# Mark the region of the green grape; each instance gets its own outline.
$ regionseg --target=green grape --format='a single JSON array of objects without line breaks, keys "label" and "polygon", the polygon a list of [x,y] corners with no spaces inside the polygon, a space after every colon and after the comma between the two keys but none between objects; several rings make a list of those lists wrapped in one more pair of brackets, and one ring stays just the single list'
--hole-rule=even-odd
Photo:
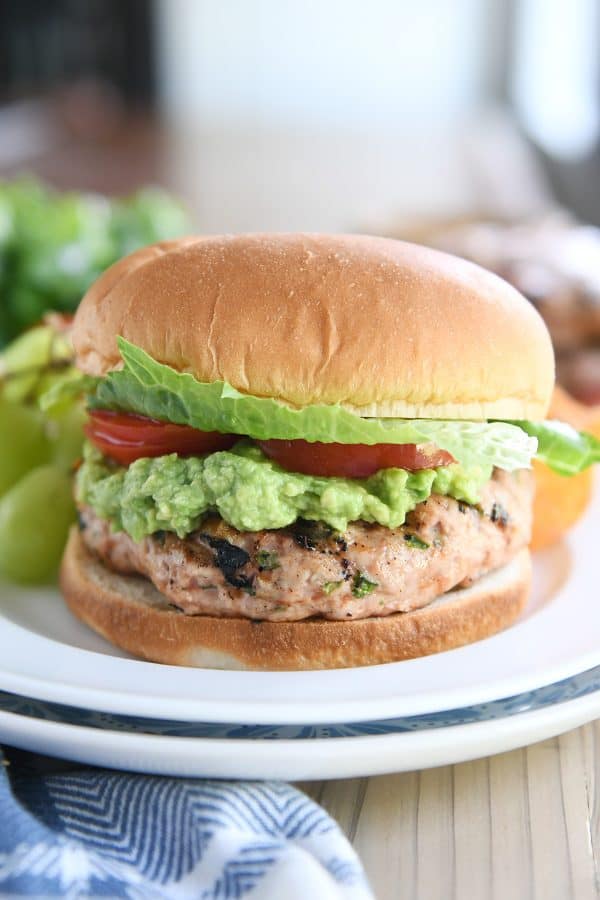
[{"label": "green grape", "polygon": [[32,470],[0,500],[0,575],[19,582],[38,583],[50,581],[56,574],[69,529],[76,516],[71,479],[62,471],[54,465],[45,465]]},{"label": "green grape", "polygon": [[83,427],[86,417],[85,410],[81,404],[76,404],[56,413],[48,423],[49,428],[51,461],[65,471],[69,471],[73,465],[82,455],[82,449],[84,436]]},{"label": "green grape", "polygon": [[[37,401],[40,408],[45,412],[48,412],[41,407],[39,402],[44,395],[58,384],[75,379],[75,377],[80,377],[80,373],[72,366],[67,366],[64,368],[56,368],[39,375],[33,391],[29,395],[33,401]],[[72,405],[80,399],[72,395],[68,399],[68,403],[64,403],[64,408]]]},{"label": "green grape", "polygon": [[54,334],[54,330],[48,326],[39,326],[29,330],[13,341],[3,352],[1,357],[3,370],[11,373],[44,365],[49,361]]},{"label": "green grape", "polygon": [[67,365],[72,356],[72,349],[67,339],[49,326],[39,326],[28,331],[13,341],[0,356],[0,380],[3,384],[4,396],[11,400],[20,402],[30,398],[34,399],[48,387],[48,378],[55,378],[66,370],[62,368]]},{"label": "green grape", "polygon": [[43,418],[37,409],[19,405],[10,401],[0,395],[0,497],[30,470],[48,461],[50,451],[49,442],[45,431]]}]

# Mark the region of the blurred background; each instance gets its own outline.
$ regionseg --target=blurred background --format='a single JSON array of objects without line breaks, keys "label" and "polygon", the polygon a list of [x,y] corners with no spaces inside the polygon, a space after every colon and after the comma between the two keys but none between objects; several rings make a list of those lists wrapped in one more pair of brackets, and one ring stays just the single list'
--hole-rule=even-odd
[{"label": "blurred background", "polygon": [[123,193],[149,182],[164,185],[185,198],[200,230],[377,228],[405,217],[461,214],[530,215],[558,202],[589,222],[600,224],[600,6],[595,0],[369,0],[174,0],[5,0],[0,6],[0,172],[6,177],[28,169],[59,187]]},{"label": "blurred background", "polygon": [[[208,0],[7,0],[0,4],[0,179],[9,180],[27,173],[60,190],[126,195],[153,184],[182,200],[183,211],[174,208],[167,197],[145,193],[119,214],[107,240],[89,220],[99,214],[99,206],[75,214],[88,223],[68,223],[39,198],[13,194],[0,206],[0,343],[34,320],[46,305],[71,310],[87,284],[113,259],[143,243],[184,230],[211,232],[255,230],[358,230],[416,239],[471,257],[513,281],[536,304],[549,323],[558,350],[560,380],[583,400],[600,401],[600,239],[593,225],[600,225],[600,4],[595,0],[394,0]],[[19,263],[1,258],[9,232],[20,259]],[[31,240],[51,246],[40,261],[30,259]],[[38,221],[47,234],[33,236]],[[21,278],[6,275],[26,268]]]}]

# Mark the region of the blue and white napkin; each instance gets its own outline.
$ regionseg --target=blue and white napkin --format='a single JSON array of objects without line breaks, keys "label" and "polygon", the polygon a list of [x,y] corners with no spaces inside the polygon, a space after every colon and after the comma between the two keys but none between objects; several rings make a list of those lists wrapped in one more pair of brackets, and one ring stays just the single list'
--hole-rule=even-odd
[{"label": "blue and white napkin", "polygon": [[148,898],[181,898],[269,900],[373,900],[361,864],[335,822],[311,799],[288,785],[276,782],[233,782],[148,776],[85,768],[51,774],[31,770],[21,763],[28,755],[17,752],[9,762],[0,755],[0,896]]}]

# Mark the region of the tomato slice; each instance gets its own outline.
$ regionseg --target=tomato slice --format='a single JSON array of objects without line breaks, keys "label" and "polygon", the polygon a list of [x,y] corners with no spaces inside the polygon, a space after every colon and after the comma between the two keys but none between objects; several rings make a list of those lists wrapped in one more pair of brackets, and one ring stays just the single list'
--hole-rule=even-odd
[{"label": "tomato slice", "polygon": [[134,414],[102,410],[89,412],[89,420],[84,427],[87,438],[106,455],[123,464],[128,464],[142,457],[155,457],[175,452],[182,456],[201,455],[230,448],[240,437],[235,435],[222,434],[217,432],[204,432],[185,425],[177,425]]},{"label": "tomato slice", "polygon": [[[305,474],[354,478],[367,477],[382,469],[396,467],[413,471],[447,465],[455,461],[451,454],[432,445],[413,445],[378,444],[373,446],[330,443],[312,443],[302,440],[276,440],[257,441],[266,454],[287,470]],[[175,452],[182,456],[199,455],[229,449],[241,436],[201,431],[185,425],[178,425],[134,414],[103,410],[91,411],[84,429],[87,437],[106,455],[125,465],[143,457],[155,457]]]},{"label": "tomato slice", "polygon": [[274,460],[285,469],[311,475],[356,478],[368,477],[381,469],[397,467],[413,471],[448,465],[455,461],[451,454],[432,445],[397,444],[377,444],[372,446],[357,444],[350,445],[335,443],[312,443],[302,440],[267,440],[258,442],[265,454]]}]

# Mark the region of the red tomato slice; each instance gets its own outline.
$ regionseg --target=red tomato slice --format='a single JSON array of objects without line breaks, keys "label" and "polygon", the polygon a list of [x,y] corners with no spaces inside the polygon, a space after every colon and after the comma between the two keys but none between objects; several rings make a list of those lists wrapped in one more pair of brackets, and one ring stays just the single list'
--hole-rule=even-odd
[{"label": "red tomato slice", "polygon": [[432,445],[413,445],[378,444],[371,446],[358,444],[348,445],[336,443],[310,443],[303,440],[267,440],[258,442],[265,454],[274,460],[285,469],[306,474],[322,476],[338,476],[352,478],[368,477],[381,469],[397,467],[413,471],[447,465],[455,462],[451,454]]},{"label": "red tomato slice", "polygon": [[84,428],[87,437],[106,455],[123,464],[128,464],[142,457],[155,457],[175,452],[182,456],[201,455],[230,448],[240,437],[216,432],[205,432],[186,426],[160,421],[134,414],[116,412],[103,410],[90,412],[89,419]]}]

